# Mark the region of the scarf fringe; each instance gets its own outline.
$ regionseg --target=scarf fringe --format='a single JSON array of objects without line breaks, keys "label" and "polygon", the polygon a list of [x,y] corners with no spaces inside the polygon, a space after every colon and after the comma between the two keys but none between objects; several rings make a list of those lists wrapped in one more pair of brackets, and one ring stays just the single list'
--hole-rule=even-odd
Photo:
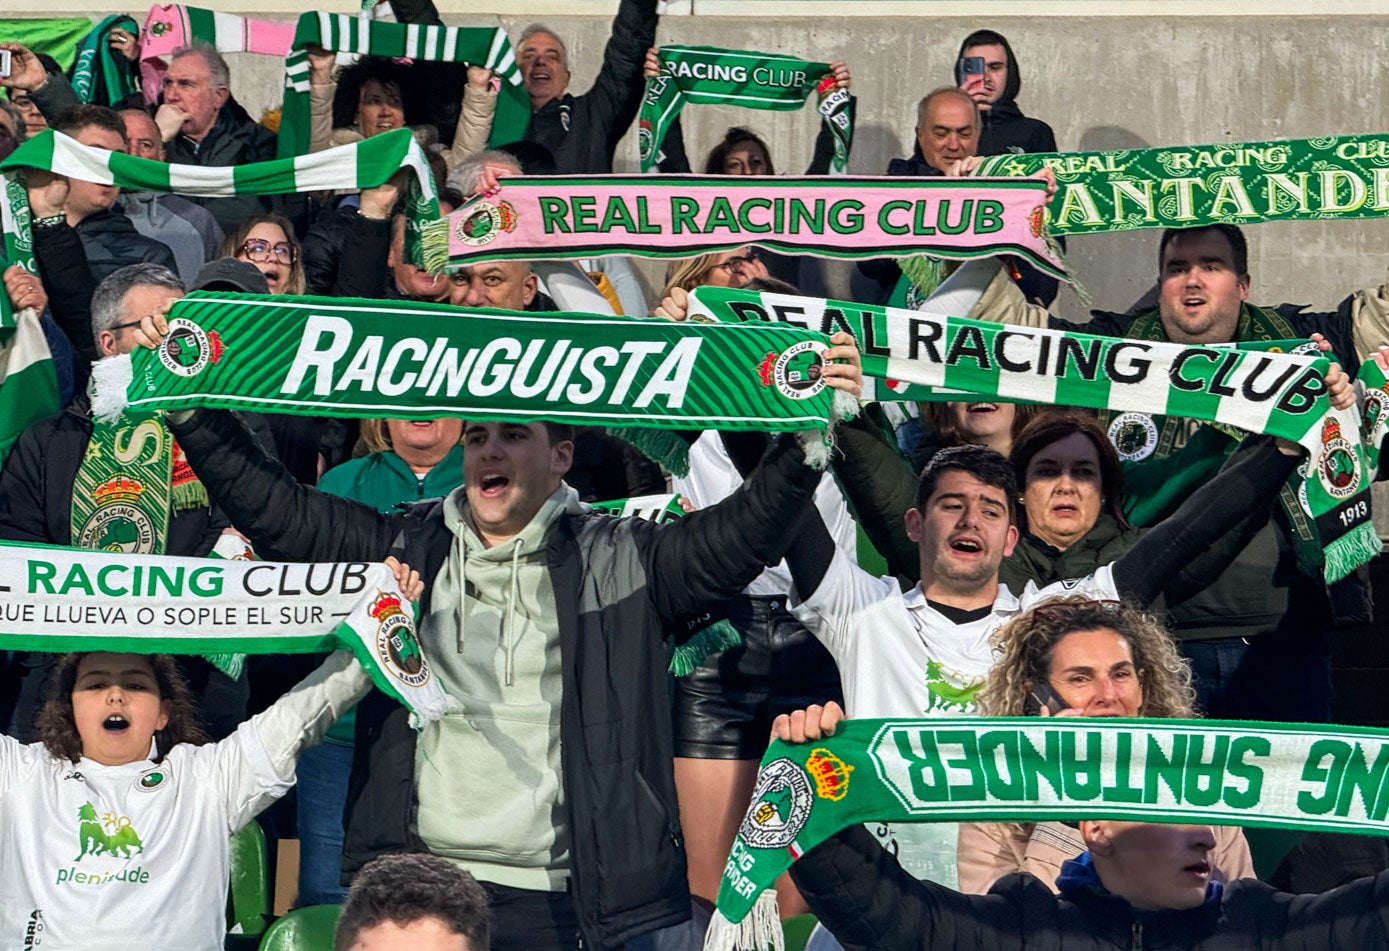
[{"label": "scarf fringe", "polygon": [[119,416],[128,406],[128,390],[133,378],[132,357],[128,354],[103,358],[92,365],[93,398],[91,408],[93,416],[102,420],[110,420]]},{"label": "scarf fringe", "polygon": [[643,454],[677,476],[684,477],[689,474],[689,444],[673,431],[639,427],[607,427],[607,432],[611,435],[629,442]]},{"label": "scarf fringe", "polygon": [[172,508],[176,511],[181,511],[207,507],[211,504],[205,487],[197,478],[183,483],[174,485],[171,489],[171,498]]},{"label": "scarf fringe", "polygon": [[1383,546],[1377,531],[1372,523],[1365,522],[1325,546],[1325,557],[1324,578],[1329,583],[1337,582],[1355,571],[1357,567],[1368,562],[1380,554]]},{"label": "scarf fringe", "polygon": [[675,648],[668,668],[670,673],[677,677],[688,676],[710,656],[741,645],[743,641],[742,636],[732,624],[724,618],[706,626],[697,632],[688,640]]},{"label": "scarf fringe", "polygon": [[704,951],[784,951],[785,943],[778,909],[776,891],[770,889],[762,891],[752,908],[740,922],[734,924],[719,910],[715,910],[705,934]]},{"label": "scarf fringe", "polygon": [[242,653],[215,653],[213,654],[203,654],[203,658],[232,680],[239,679],[244,669],[245,660],[247,655]]},{"label": "scarf fringe", "polygon": [[463,706],[457,699],[444,694],[441,701],[433,702],[417,702],[408,715],[408,726],[417,731],[451,713],[459,713],[463,711]]}]

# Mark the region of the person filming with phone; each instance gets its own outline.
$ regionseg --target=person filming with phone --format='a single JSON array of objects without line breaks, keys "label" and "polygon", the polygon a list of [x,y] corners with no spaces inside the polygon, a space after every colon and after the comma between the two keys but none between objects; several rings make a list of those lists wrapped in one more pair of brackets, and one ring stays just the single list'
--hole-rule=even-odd
[{"label": "person filming with phone", "polygon": [[1015,102],[1021,87],[1021,76],[1016,57],[1006,38],[992,30],[976,30],[962,42],[955,69],[955,84],[974,100],[979,110],[981,122],[976,154],[983,156],[1012,153],[1053,152],[1057,150],[1054,132],[1047,123],[1024,115]]}]

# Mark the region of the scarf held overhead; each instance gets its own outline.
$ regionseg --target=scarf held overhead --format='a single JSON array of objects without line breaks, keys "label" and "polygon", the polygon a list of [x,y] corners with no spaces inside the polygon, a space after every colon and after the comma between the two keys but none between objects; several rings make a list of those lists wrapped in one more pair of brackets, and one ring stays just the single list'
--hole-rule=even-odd
[{"label": "scarf held overhead", "polygon": [[826,428],[834,393],[821,374],[824,335],[794,328],[759,325],[704,327],[661,320],[458,309],[440,304],[195,293],[175,303],[169,314],[170,331],[161,348],[98,361],[94,415],[107,416],[127,408],[162,409],[203,406],[329,416],[383,416],[413,420],[458,414],[472,419],[535,421],[630,427],[797,430]]},{"label": "scarf held overhead", "polygon": [[635,254],[643,257],[680,258],[752,244],[782,252],[852,259],[925,253],[954,260],[1005,254],[1018,255],[1045,272],[1063,278],[1065,265],[1049,249],[1042,222],[1046,183],[1035,179],[923,179],[839,177],[598,176],[506,179],[496,195],[475,197],[444,219],[426,226],[425,266],[435,272],[492,260],[569,258]]},{"label": "scarf held overhead", "polygon": [[433,180],[424,153],[409,131],[402,129],[305,156],[223,167],[168,164],[82,144],[64,134],[48,130],[28,140],[0,164],[0,172],[33,167],[88,182],[116,185],[120,188],[207,197],[228,197],[240,194],[267,195],[342,189],[354,190],[379,186],[400,170],[411,173],[406,202],[406,255],[416,261],[421,223],[438,217],[439,209]]},{"label": "scarf held overhead", "polygon": [[1380,134],[1099,152],[1002,155],[985,158],[975,174],[990,176],[1025,176],[1048,167],[1056,174],[1058,189],[1049,207],[1049,229],[1058,236],[1151,228],[1185,228],[1220,223],[1237,225],[1278,220],[1351,219],[1389,216],[1389,135]]},{"label": "scarf held overhead", "polygon": [[639,147],[642,172],[650,171],[660,160],[661,146],[670,127],[686,103],[744,106],[764,110],[789,111],[801,108],[811,92],[817,93],[819,113],[834,142],[833,173],[845,173],[852,142],[851,101],[848,92],[837,88],[830,65],[805,61],[789,56],[705,47],[672,45],[659,48],[660,75],[647,80],[639,121]]},{"label": "scarf held overhead", "polygon": [[[98,651],[192,654],[267,653],[315,653],[345,647],[352,651],[380,689],[407,705],[417,726],[439,717],[452,707],[417,640],[412,605],[404,598],[389,567],[372,563],[294,564],[128,554],[120,550],[94,551],[0,543],[0,588],[7,592],[0,614],[0,649],[49,652]],[[105,488],[115,495],[128,489],[114,480]]]},{"label": "scarf held overhead", "polygon": [[289,23],[246,18],[234,14],[178,4],[155,5],[149,9],[140,43],[142,87],[145,100],[152,104],[159,100],[163,76],[168,67],[162,59],[177,49],[195,42],[208,43],[222,53],[248,52],[282,58],[288,55],[293,45],[294,25]]},{"label": "scarf held overhead", "polygon": [[1004,717],[915,720],[849,720],[840,724],[834,736],[802,744],[772,743],[765,755],[751,801],[728,860],[716,905],[726,921],[740,922],[763,891],[802,854],[844,828],[864,822],[1018,822],[1110,820],[1227,825],[1380,835],[1389,834],[1389,799],[1380,789],[1389,755],[1389,731],[1343,726],[1318,727],[1244,721],[1164,720]]},{"label": "scarf held overhead", "polygon": [[1324,357],[1229,347],[1191,347],[1164,342],[1094,336],[802,297],[704,287],[692,291],[692,319],[786,323],[828,334],[842,329],[854,335],[862,351],[864,373],[897,388],[903,383],[946,389],[948,398],[971,394],[1050,405],[1065,405],[1183,417],[1225,424],[1248,432],[1273,434],[1303,445],[1309,455],[1306,497],[1325,551],[1326,580],[1336,581],[1380,552],[1380,542],[1371,522],[1368,462],[1357,411],[1332,409],[1323,380],[1330,364]]},{"label": "scarf held overhead", "polygon": [[530,103],[522,85],[522,78],[505,31],[499,28],[481,27],[469,28],[383,22],[345,14],[314,12],[301,14],[295,29],[291,51],[285,61],[284,98],[278,144],[280,158],[308,153],[310,137],[310,71],[307,49],[316,47],[335,52],[438,62],[466,63],[490,68],[500,76],[498,100],[489,143],[494,146],[523,138],[530,116]]}]

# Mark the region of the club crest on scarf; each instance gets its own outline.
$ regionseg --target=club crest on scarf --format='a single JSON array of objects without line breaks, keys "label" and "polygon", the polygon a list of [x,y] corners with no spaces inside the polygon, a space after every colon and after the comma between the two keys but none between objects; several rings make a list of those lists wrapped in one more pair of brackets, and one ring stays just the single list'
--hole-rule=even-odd
[{"label": "club crest on scarf", "polygon": [[779,849],[791,846],[809,819],[815,796],[805,772],[801,767],[789,758],[782,758],[767,764],[763,768],[754,791],[750,808],[741,825],[739,833],[743,840],[752,847],[766,849]]},{"label": "club crest on scarf", "polygon": [[1151,456],[1159,441],[1159,431],[1151,415],[1135,412],[1123,412],[1111,422],[1107,433],[1109,440],[1114,446],[1121,460],[1126,462],[1141,461]]},{"label": "club crest on scarf", "polygon": [[169,322],[169,333],[158,350],[161,364],[172,373],[184,377],[193,377],[200,373],[209,363],[216,364],[220,359],[224,349],[220,339],[215,332],[207,333],[196,323],[186,318],[176,318]]},{"label": "club crest on scarf", "polygon": [[483,246],[493,241],[499,234],[512,231],[516,226],[518,215],[513,205],[506,201],[494,202],[481,200],[472,205],[470,214],[458,221],[455,227],[455,235],[460,242],[472,247]]},{"label": "club crest on scarf", "polygon": [[[819,393],[826,385],[823,376],[824,362],[821,355],[825,348],[819,341],[806,340],[795,343],[780,353],[772,364],[770,381],[783,396],[798,400],[810,398]],[[764,386],[768,381],[766,372],[761,370]]]},{"label": "club crest on scarf", "polygon": [[1343,436],[1339,422],[1331,417],[1324,421],[1321,435],[1322,451],[1317,464],[1318,479],[1328,494],[1337,499],[1345,499],[1354,494],[1359,487],[1360,481],[1354,448]]},{"label": "club crest on scarf", "polygon": [[378,596],[369,613],[380,622],[376,638],[376,651],[383,666],[391,675],[412,687],[417,687],[429,682],[431,671],[416,638],[413,620],[403,608],[401,599],[394,594],[378,591]]},{"label": "club crest on scarf", "polygon": [[147,489],[139,480],[121,476],[111,479],[97,488],[94,493],[96,508],[78,531],[78,546],[83,548],[124,553],[147,553],[152,551],[155,528],[149,517],[134,504]]}]

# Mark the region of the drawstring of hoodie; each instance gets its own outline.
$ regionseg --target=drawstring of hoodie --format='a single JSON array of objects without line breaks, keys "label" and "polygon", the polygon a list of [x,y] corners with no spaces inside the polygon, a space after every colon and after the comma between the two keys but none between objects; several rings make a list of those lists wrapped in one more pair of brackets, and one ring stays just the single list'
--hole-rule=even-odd
[{"label": "drawstring of hoodie", "polygon": [[516,609],[519,591],[519,562],[523,540],[518,537],[513,540],[513,551],[511,561],[511,576],[505,614],[503,620],[504,641],[506,654],[505,658],[504,679],[506,686],[513,686],[515,682],[514,669],[514,656],[516,644],[514,636]]}]

